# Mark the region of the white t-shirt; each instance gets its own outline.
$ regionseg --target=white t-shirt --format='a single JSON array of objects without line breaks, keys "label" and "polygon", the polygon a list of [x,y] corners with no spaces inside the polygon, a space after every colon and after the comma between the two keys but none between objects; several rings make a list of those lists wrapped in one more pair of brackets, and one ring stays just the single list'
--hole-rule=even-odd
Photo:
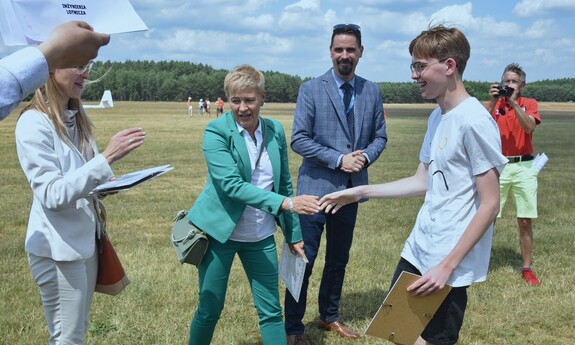
[{"label": "white t-shirt", "polygon": [[[497,125],[483,105],[476,99],[470,97],[449,112],[442,115],[440,107],[433,111],[428,120],[428,128],[420,152],[420,161],[429,165],[428,187],[423,204],[418,214],[416,223],[400,255],[424,273],[437,264],[451,251],[459,240],[477,211],[480,201],[477,192],[475,176],[495,168],[500,172],[508,160],[502,155],[500,137]],[[484,235],[462,260],[453,272],[447,283],[455,287],[469,285],[474,282],[480,282],[486,279],[489,264],[493,226],[490,226]]]}]

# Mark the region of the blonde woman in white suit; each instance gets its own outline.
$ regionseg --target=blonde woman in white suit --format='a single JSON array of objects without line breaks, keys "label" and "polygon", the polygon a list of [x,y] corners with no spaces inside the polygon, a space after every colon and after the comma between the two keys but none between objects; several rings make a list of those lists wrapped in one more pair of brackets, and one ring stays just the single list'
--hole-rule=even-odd
[{"label": "blonde woman in white suit", "polygon": [[49,344],[83,344],[95,285],[98,266],[96,244],[96,235],[98,224],[95,207],[96,197],[88,194],[97,186],[114,176],[110,165],[143,144],[145,134],[140,127],[122,130],[112,137],[106,148],[100,155],[92,131],[93,126],[80,103],[80,94],[88,78],[91,64],[66,69],[57,69],[51,72],[45,85],[36,91],[35,96],[22,112],[15,129],[17,153],[20,163],[33,192],[33,200],[28,223],[25,247],[33,277],[40,290],[41,297],[49,334]]}]

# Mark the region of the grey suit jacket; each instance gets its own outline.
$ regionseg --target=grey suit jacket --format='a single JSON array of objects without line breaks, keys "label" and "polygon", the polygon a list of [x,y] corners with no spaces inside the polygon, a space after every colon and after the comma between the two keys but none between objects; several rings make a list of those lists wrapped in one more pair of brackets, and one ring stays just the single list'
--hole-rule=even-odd
[{"label": "grey suit jacket", "polygon": [[367,167],[360,172],[351,174],[341,171],[337,166],[339,156],[358,150],[364,150],[372,164],[380,155],[386,146],[387,139],[381,91],[378,85],[356,75],[355,88],[355,142],[351,142],[342,100],[338,92],[336,81],[330,69],[323,75],[302,84],[299,89],[292,131],[291,146],[294,151],[303,157],[298,177],[297,190],[297,195],[308,194],[322,196],[329,193],[346,188],[350,179],[352,186],[368,184],[368,176]]}]

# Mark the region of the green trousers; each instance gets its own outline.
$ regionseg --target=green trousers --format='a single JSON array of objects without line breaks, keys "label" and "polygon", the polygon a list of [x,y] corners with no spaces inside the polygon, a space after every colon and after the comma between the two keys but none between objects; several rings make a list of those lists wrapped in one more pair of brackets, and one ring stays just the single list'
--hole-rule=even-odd
[{"label": "green trousers", "polygon": [[[286,345],[286,335],[283,322],[282,309],[279,299],[278,267],[277,254],[274,235],[258,242],[238,242],[230,240],[223,244],[211,238],[206,254],[198,268],[199,284],[199,304],[190,327],[189,345],[209,345],[212,339],[215,327],[219,319],[224,306],[229,276],[234,257],[238,254],[250,285],[254,302],[258,315],[258,321],[263,345]],[[236,335],[240,338],[244,336],[245,332]]]}]

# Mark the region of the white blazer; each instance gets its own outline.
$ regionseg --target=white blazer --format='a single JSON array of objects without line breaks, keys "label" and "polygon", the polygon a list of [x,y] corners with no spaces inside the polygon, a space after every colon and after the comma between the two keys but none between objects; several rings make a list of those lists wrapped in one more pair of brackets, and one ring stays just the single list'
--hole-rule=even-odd
[{"label": "white blazer", "polygon": [[95,146],[95,157],[87,162],[76,149],[69,146],[58,136],[54,126],[46,115],[36,110],[28,110],[18,120],[15,132],[17,153],[21,166],[33,192],[33,200],[29,218],[25,246],[26,252],[39,256],[51,258],[58,261],[69,261],[89,258],[95,251],[96,216],[93,196],[88,196],[89,192],[97,186],[114,176],[111,168],[104,156],[98,153]]}]

